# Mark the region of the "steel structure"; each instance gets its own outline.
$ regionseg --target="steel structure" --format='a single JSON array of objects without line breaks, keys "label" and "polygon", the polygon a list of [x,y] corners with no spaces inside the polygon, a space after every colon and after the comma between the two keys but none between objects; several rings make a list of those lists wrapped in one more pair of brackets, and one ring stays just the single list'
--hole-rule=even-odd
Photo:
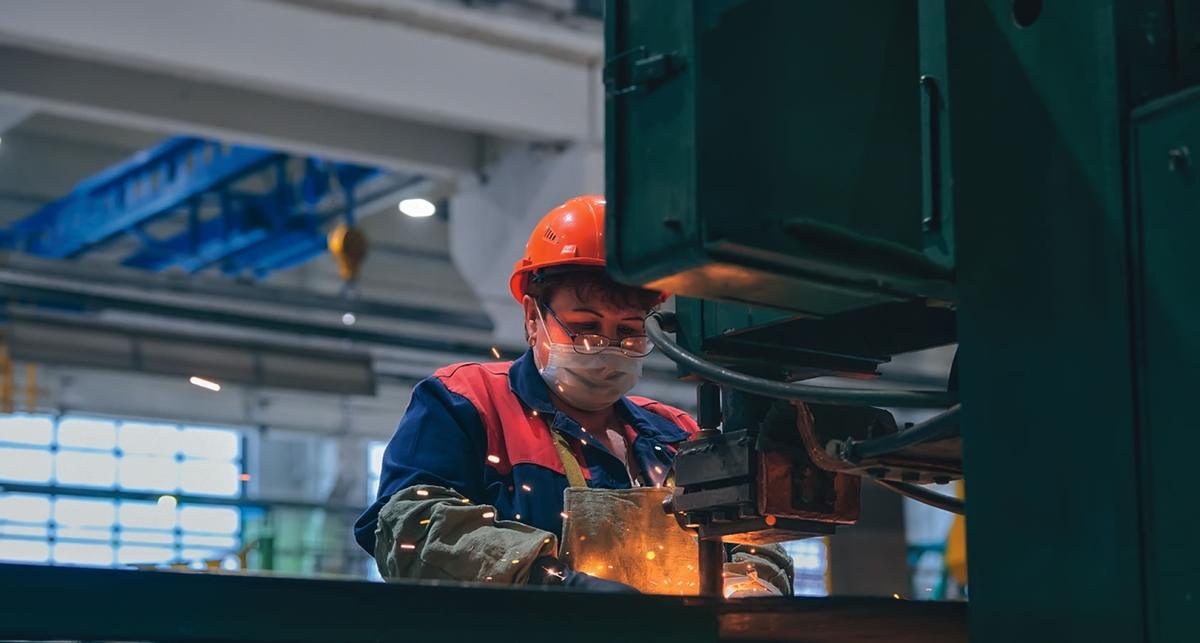
[{"label": "steel structure", "polygon": [[302,263],[326,249],[325,224],[338,215],[352,221],[356,204],[393,192],[418,180],[415,176],[390,174],[374,168],[313,158],[295,158],[284,153],[190,137],[171,138],[80,183],[71,193],[12,225],[3,235],[8,246],[40,257],[66,259],[86,256],[125,236],[140,240],[141,248],[121,260],[125,266],[158,272],[173,267],[191,274],[215,266],[228,275],[251,275],[257,278]]}]

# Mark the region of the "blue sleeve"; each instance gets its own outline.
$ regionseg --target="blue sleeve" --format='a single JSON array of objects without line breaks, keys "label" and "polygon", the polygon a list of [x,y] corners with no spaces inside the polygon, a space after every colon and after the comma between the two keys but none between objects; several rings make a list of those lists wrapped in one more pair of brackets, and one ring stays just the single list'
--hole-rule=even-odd
[{"label": "blue sleeve", "polygon": [[468,498],[482,498],[484,491],[484,459],[488,438],[478,412],[467,399],[451,392],[437,378],[429,378],[419,383],[413,390],[408,407],[384,453],[377,499],[357,521],[354,529],[357,542],[370,554],[374,555],[376,523],[379,512],[393,494],[410,486],[422,484],[451,488]]}]

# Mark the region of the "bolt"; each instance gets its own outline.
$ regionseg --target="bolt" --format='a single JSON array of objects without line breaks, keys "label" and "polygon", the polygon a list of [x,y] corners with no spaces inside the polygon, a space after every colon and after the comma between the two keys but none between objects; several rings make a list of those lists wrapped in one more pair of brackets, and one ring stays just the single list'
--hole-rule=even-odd
[{"label": "bolt", "polygon": [[1168,151],[1168,171],[1181,171],[1189,165],[1189,150],[1187,146],[1182,146]]}]

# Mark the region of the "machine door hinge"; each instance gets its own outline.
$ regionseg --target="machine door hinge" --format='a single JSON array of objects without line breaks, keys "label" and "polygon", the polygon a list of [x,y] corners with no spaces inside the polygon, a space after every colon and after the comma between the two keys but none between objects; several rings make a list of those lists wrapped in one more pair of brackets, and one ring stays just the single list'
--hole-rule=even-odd
[{"label": "machine door hinge", "polygon": [[642,91],[648,91],[658,84],[672,77],[686,67],[686,60],[674,53],[650,53],[644,45],[620,53],[606,60],[603,75],[607,95],[611,97]]}]

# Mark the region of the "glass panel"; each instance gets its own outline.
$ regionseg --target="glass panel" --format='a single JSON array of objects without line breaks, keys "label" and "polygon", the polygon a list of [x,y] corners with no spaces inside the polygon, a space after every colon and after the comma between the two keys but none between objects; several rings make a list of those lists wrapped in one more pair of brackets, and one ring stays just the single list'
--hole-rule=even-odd
[{"label": "glass panel", "polygon": [[127,489],[172,492],[176,490],[179,484],[179,463],[169,457],[133,456],[122,457],[119,467],[119,480],[121,487]]},{"label": "glass panel", "polygon": [[114,550],[112,546],[107,544],[61,543],[56,543],[53,548],[53,560],[58,563],[75,565],[98,566],[112,566],[114,559]]},{"label": "glass panel", "polygon": [[237,465],[227,462],[208,460],[193,460],[182,463],[180,470],[180,487],[183,493],[226,496],[236,496],[239,492],[239,471]]},{"label": "glass panel", "polygon": [[15,539],[0,538],[0,560],[18,562],[47,563],[50,559],[50,547],[48,543],[39,541]]},{"label": "glass panel", "polygon": [[52,469],[51,462],[51,456],[49,452],[25,448],[8,448],[0,447],[0,480],[4,480],[45,484],[50,482]]},{"label": "glass panel", "polygon": [[193,548],[189,549],[183,549],[180,555],[182,560],[189,562],[198,561],[217,560],[221,560],[230,554],[226,551],[222,550],[203,548]]},{"label": "glass panel", "polygon": [[180,509],[180,525],[183,530],[190,532],[198,532],[220,534],[231,534],[238,533],[240,528],[240,515],[236,508],[219,507],[185,506]]},{"label": "glass panel", "polygon": [[368,464],[369,462],[369,474],[378,479],[381,475],[383,455],[386,448],[386,443],[380,442],[374,442],[369,445]]},{"label": "glass panel", "polygon": [[14,536],[40,537],[44,539],[49,537],[49,528],[45,525],[24,525],[0,521],[0,534]]},{"label": "glass panel", "polygon": [[175,543],[175,534],[171,531],[123,530],[119,534],[120,541],[124,544],[165,544],[169,545]]},{"label": "glass panel", "polygon": [[56,538],[60,541],[110,541],[114,538],[111,528],[95,527],[67,527],[59,526],[56,530]]},{"label": "glass panel", "polygon": [[55,501],[54,514],[54,519],[60,526],[79,527],[96,527],[111,528],[115,521],[116,513],[114,502],[110,500],[103,500],[64,498],[60,498]]},{"label": "glass panel", "polygon": [[10,442],[43,446],[48,446],[51,442],[53,423],[49,416],[33,416],[21,414],[0,417],[0,442]]},{"label": "glass panel", "polygon": [[29,523],[43,523],[50,521],[51,509],[51,503],[48,497],[30,494],[6,494],[0,496],[0,520]]},{"label": "glass panel", "polygon": [[175,553],[173,548],[133,546],[122,546],[117,549],[117,563],[128,565],[135,564],[157,564],[168,563],[174,559]]},{"label": "glass panel", "polygon": [[127,423],[120,426],[118,430],[118,446],[127,454],[173,456],[179,451],[180,443],[180,432],[177,427],[169,425]]},{"label": "glass panel", "polygon": [[116,445],[116,426],[114,422],[105,420],[82,418],[65,418],[60,421],[58,429],[58,442],[60,446],[74,447],[105,450],[112,450]]},{"label": "glass panel", "polygon": [[231,536],[217,536],[190,534],[184,534],[182,538],[182,544],[185,546],[218,548],[227,553],[236,548],[238,544],[238,539]]},{"label": "glass panel", "polygon": [[122,528],[173,529],[177,522],[177,510],[172,506],[149,502],[137,501],[121,501],[118,512],[118,520]]},{"label": "glass panel", "polygon": [[241,443],[240,436],[236,431],[220,429],[186,428],[181,431],[181,450],[186,457],[225,460],[235,459],[239,456]]},{"label": "glass panel", "polygon": [[55,478],[59,484],[92,487],[112,487],[116,481],[117,458],[112,452],[100,452],[61,450],[56,457]]}]

